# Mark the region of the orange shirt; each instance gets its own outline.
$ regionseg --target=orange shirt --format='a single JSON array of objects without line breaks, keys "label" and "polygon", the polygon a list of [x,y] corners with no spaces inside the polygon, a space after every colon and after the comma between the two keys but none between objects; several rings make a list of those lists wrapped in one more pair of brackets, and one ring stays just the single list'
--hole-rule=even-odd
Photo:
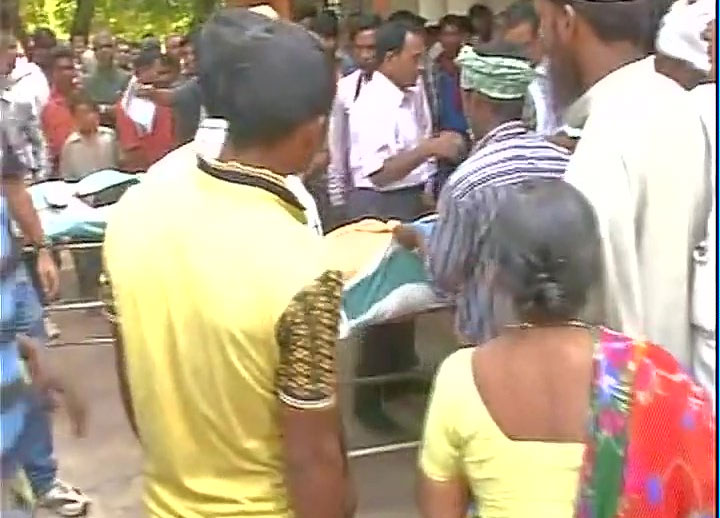
[{"label": "orange shirt", "polygon": [[[133,151],[132,157],[124,163],[124,169],[135,172],[146,171],[149,167],[176,147],[174,131],[174,122],[171,108],[157,105],[151,133],[140,134],[136,125],[129,117],[119,100],[116,104],[116,129],[120,150],[125,153]],[[140,153],[134,153],[137,149]]]},{"label": "orange shirt", "polygon": [[42,126],[47,140],[51,159],[53,163],[53,169],[57,171],[60,155],[64,144],[75,128],[74,121],[69,105],[68,99],[57,90],[53,88],[51,92],[50,97],[42,112],[41,117]]}]

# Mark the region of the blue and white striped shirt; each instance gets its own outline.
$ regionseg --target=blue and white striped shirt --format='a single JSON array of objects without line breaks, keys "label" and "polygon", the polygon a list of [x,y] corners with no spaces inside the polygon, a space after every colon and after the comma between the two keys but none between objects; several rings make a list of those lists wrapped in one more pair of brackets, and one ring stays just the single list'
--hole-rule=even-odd
[{"label": "blue and white striped shirt", "polygon": [[484,284],[483,273],[479,267],[483,243],[497,208],[512,187],[528,179],[555,179],[563,176],[570,157],[567,150],[528,130],[523,122],[515,120],[498,126],[477,143],[470,156],[449,178],[440,196],[438,204],[438,218],[429,241],[427,256],[428,270],[435,286],[441,291],[456,295],[456,314],[458,331],[468,343],[481,344],[495,335],[489,292]]}]

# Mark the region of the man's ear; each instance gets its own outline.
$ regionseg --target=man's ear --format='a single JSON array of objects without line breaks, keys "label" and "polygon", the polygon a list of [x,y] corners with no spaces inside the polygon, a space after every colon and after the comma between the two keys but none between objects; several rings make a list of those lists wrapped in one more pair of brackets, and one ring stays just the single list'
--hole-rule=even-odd
[{"label": "man's ear", "polygon": [[578,20],[577,12],[573,6],[569,4],[565,4],[562,8],[562,15],[558,17],[557,24],[558,22],[557,33],[562,42],[568,42],[572,39],[577,30]]}]

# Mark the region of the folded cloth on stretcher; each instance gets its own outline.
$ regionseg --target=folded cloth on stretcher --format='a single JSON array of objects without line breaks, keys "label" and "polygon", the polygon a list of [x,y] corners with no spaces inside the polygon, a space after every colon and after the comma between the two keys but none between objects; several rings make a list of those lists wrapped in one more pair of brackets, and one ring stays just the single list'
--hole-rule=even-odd
[{"label": "folded cloth on stretcher", "polygon": [[[394,241],[392,231],[399,223],[394,221],[386,222],[369,219],[342,227],[324,236],[330,252],[330,264],[342,271],[345,279],[340,335],[343,339],[356,329],[451,305],[448,299],[444,298],[432,288],[423,260],[417,253],[408,250]],[[437,215],[429,215],[411,224],[428,238]]]},{"label": "folded cloth on stretcher", "polygon": [[77,182],[67,182],[60,180],[51,180],[31,185],[28,190],[46,236],[54,241],[102,241],[108,212],[127,189],[140,182],[140,177],[113,170],[103,170],[89,175]]}]

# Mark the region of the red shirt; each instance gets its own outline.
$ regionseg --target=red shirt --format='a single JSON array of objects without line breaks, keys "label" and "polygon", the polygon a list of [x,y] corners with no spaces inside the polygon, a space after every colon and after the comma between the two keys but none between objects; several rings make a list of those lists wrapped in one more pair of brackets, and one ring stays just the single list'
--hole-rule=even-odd
[{"label": "red shirt", "polygon": [[124,163],[123,169],[134,172],[145,171],[162,157],[175,148],[174,124],[172,112],[172,108],[156,105],[155,116],[151,133],[140,134],[136,125],[129,117],[123,107],[120,100],[116,104],[116,130],[120,149],[125,153],[132,152]]},{"label": "red shirt", "polygon": [[56,171],[63,145],[75,129],[73,117],[69,105],[68,99],[57,90],[52,88],[50,97],[41,114],[41,121],[44,132],[48,142],[48,146],[52,162]]}]

